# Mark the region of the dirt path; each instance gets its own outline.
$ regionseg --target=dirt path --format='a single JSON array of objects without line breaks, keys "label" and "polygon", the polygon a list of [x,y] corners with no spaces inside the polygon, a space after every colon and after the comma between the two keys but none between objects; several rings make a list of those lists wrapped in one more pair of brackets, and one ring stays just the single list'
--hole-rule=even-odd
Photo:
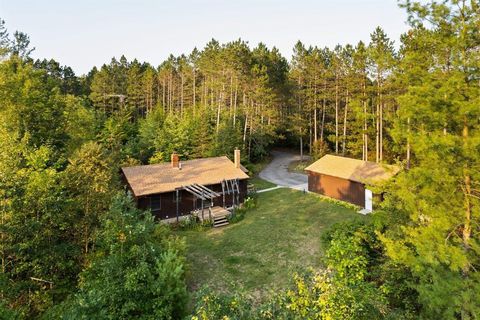
[{"label": "dirt path", "polygon": [[273,160],[260,172],[259,177],[263,179],[276,184],[280,186],[287,187],[299,190],[308,190],[308,180],[307,175],[298,173],[288,172],[288,166],[291,162],[300,160],[300,155],[281,151],[272,151]]}]

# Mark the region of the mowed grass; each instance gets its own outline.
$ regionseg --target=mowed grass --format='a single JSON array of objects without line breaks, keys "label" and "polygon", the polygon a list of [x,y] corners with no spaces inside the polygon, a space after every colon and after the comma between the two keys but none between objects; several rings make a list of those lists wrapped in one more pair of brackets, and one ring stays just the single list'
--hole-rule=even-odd
[{"label": "mowed grass", "polygon": [[181,231],[177,233],[186,237],[187,245],[187,257],[189,265],[188,280],[190,289],[194,291],[202,286],[207,286],[215,291],[225,293],[240,289],[259,299],[273,289],[286,288],[291,282],[293,272],[304,270],[308,267],[321,268],[323,251],[321,244],[321,235],[328,227],[337,222],[361,216],[353,210],[323,200],[319,196],[288,189],[278,189],[259,194],[257,207],[248,211],[244,220],[226,227],[204,231]]},{"label": "mowed grass", "polygon": [[267,189],[269,188],[276,187],[276,184],[270,182],[262,179],[258,177],[254,177],[249,179],[249,183],[253,184],[258,192],[258,190],[261,190]]}]

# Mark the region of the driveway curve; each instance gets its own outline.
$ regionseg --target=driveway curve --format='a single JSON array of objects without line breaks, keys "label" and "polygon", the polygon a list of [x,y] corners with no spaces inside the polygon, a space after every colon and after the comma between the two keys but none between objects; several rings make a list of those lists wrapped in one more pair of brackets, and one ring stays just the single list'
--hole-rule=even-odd
[{"label": "driveway curve", "polygon": [[[291,162],[300,160],[300,155],[292,153],[281,151],[272,151],[271,153],[273,157],[272,161],[259,173],[259,177],[265,180],[273,183],[283,187],[287,187],[299,190],[308,190],[308,178],[306,174],[303,174],[291,172],[288,171],[288,167]],[[304,160],[308,157],[304,156]]]}]

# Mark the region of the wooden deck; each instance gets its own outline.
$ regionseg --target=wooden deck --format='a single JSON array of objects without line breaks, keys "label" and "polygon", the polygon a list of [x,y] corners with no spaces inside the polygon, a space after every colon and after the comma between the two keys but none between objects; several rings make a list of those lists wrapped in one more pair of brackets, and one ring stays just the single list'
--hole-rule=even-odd
[{"label": "wooden deck", "polygon": [[192,212],[192,214],[198,217],[201,221],[209,219],[222,218],[223,218],[230,214],[230,212],[226,209],[222,207],[218,206],[213,206],[215,207],[205,208],[204,211],[203,218],[201,210],[199,210]]},{"label": "wooden deck", "polygon": [[208,220],[212,220],[213,222],[213,226],[215,227],[219,227],[224,226],[229,224],[227,217],[230,213],[228,210],[222,207],[218,206],[214,206],[206,209],[204,211],[203,218],[201,210],[199,210],[193,213],[195,215],[201,220],[199,221]]},{"label": "wooden deck", "polygon": [[[215,207],[204,208],[204,216],[203,218],[201,210],[192,211],[191,215],[195,216],[199,218],[200,221],[207,220],[213,220],[213,226],[216,227],[224,226],[229,224],[227,218],[230,213],[227,209],[219,206],[213,206]],[[175,218],[164,219],[160,221],[163,223],[173,223],[177,222],[176,216]],[[179,221],[183,220],[189,217],[190,215],[179,216]]]}]

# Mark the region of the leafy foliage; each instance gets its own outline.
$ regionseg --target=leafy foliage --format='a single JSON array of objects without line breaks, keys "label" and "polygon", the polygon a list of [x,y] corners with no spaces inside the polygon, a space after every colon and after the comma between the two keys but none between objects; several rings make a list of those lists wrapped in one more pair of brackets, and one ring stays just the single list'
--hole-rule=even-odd
[{"label": "leafy foliage", "polygon": [[89,319],[93,317],[97,319],[135,318],[176,319],[181,317],[184,311],[186,303],[186,287],[184,283],[184,261],[181,254],[183,247],[182,242],[169,236],[165,227],[154,223],[153,218],[148,212],[142,212],[136,209],[132,199],[119,194],[113,201],[110,210],[102,220],[102,226],[97,242],[97,256],[91,265],[80,274],[80,291],[76,296],[71,308],[66,314],[65,318],[84,319]]}]

